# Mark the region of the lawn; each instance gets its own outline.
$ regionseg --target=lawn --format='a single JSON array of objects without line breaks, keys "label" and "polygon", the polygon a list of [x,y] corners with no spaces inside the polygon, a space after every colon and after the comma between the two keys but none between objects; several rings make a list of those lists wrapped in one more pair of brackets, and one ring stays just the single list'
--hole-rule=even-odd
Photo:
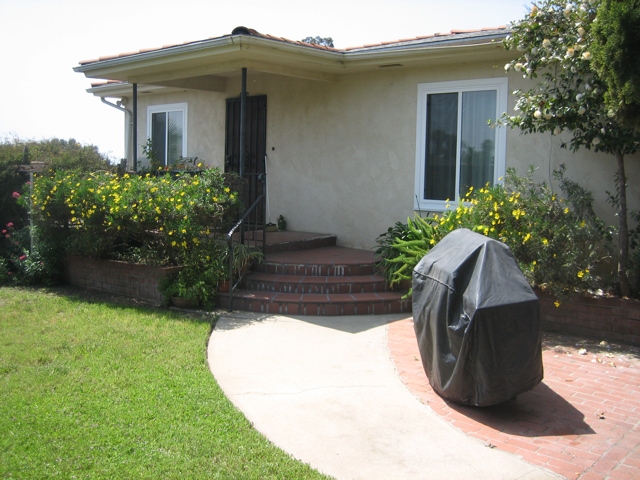
[{"label": "lawn", "polygon": [[2,287],[0,291],[0,478],[160,478],[285,479],[325,478],[306,465],[294,460],[261,436],[225,397],[209,371],[206,361],[206,343],[211,327],[210,319],[173,312],[85,299],[63,292]]}]

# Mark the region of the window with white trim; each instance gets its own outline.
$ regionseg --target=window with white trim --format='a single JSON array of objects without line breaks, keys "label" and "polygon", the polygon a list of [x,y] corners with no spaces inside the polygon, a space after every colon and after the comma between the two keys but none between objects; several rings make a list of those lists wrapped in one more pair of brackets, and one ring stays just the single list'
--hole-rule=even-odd
[{"label": "window with white trim", "polygon": [[427,83],[418,85],[418,103],[415,194],[415,209],[426,211],[443,211],[448,203],[453,204],[466,194],[470,187],[481,188],[487,184],[494,185],[505,171],[506,130],[502,127],[492,127],[489,122],[494,123],[501,114],[507,110],[508,78],[496,78],[449,82]]},{"label": "window with white trim", "polygon": [[152,141],[153,150],[157,157],[157,159],[161,165],[172,165],[179,162],[180,158],[187,156],[187,114],[188,112],[186,103],[173,104],[149,106],[147,110],[147,135]]}]

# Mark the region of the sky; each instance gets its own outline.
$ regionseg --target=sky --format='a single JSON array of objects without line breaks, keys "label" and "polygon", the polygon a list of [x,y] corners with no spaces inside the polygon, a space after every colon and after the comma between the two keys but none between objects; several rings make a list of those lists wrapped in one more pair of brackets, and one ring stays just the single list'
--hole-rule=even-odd
[{"label": "sky", "polygon": [[51,139],[55,137],[95,145],[112,160],[122,158],[124,151],[124,130],[123,113],[102,103],[99,98],[86,92],[92,80],[72,70],[81,61],[103,56],[226,35],[238,26],[246,26],[260,32],[295,40],[311,36],[332,37],[337,48],[341,48],[426,35],[460,29],[475,29],[499,26],[525,17],[528,0],[344,0],[171,0],[0,0],[0,141]]}]

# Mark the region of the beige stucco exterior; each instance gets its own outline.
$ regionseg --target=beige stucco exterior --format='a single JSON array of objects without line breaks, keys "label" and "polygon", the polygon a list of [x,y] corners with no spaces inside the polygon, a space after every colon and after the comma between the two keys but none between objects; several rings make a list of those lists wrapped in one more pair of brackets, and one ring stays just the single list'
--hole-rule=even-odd
[{"label": "beige stucco exterior", "polygon": [[[409,64],[397,67],[369,69],[340,75],[328,75],[311,79],[248,68],[247,88],[249,95],[267,95],[267,169],[270,222],[282,214],[286,217],[288,230],[335,233],[340,245],[362,248],[374,248],[376,238],[397,221],[403,221],[414,215],[417,107],[418,85],[422,83],[505,77],[503,58],[456,61],[451,57],[427,65]],[[615,222],[613,209],[606,203],[607,191],[614,191],[615,158],[583,150],[575,154],[560,147],[560,139],[549,134],[525,135],[516,130],[508,130],[506,138],[506,165],[523,174],[534,165],[536,179],[552,183],[551,174],[563,162],[567,168],[567,176],[592,191],[596,201],[596,213],[611,224]],[[138,156],[147,137],[147,106],[186,102],[188,106],[188,133],[187,156],[198,157],[209,165],[223,167],[225,146],[225,99],[239,96],[241,87],[239,69],[218,82],[215,91],[169,88],[138,94]],[[628,196],[631,209],[640,208],[640,188],[635,180],[640,174],[640,163],[637,157],[627,159]],[[512,73],[508,75],[508,92],[527,87],[522,77]],[[513,110],[514,98],[509,92],[508,109]]]}]

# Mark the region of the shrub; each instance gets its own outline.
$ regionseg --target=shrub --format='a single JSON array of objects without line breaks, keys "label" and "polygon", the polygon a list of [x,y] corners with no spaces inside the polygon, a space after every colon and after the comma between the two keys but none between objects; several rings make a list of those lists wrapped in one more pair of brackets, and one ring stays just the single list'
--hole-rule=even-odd
[{"label": "shrub", "polygon": [[238,195],[232,190],[234,178],[226,176],[217,169],[208,169],[197,175],[182,174],[173,176],[152,174],[119,176],[109,172],[97,172],[86,174],[79,172],[58,172],[52,177],[38,177],[34,187],[33,210],[37,223],[45,230],[55,232],[67,232],[69,252],[95,257],[126,259],[131,255],[140,262],[167,265],[183,264],[191,250],[197,250],[211,240],[212,235],[226,225],[239,206]]},{"label": "shrub", "polygon": [[394,239],[387,248],[391,253],[386,255],[383,261],[391,284],[410,279],[413,268],[427,252],[447,234],[458,228],[466,228],[505,243],[513,252],[524,274],[532,285],[552,291],[555,295],[561,297],[573,291],[584,291],[611,285],[613,279],[610,265],[611,255],[610,234],[592,213],[590,195],[573,182],[565,179],[562,167],[555,176],[567,198],[560,198],[548,185],[533,183],[530,170],[528,177],[518,177],[512,168],[508,171],[503,185],[488,186],[477,191],[471,189],[457,208],[423,218],[408,219],[405,235]]},{"label": "shrub", "polygon": [[[31,200],[32,214],[46,246],[56,245],[57,259],[63,258],[60,252],[158,265],[182,265],[180,273],[164,282],[162,287],[165,297],[178,296],[198,299],[206,307],[212,306],[218,279],[224,276],[226,244],[219,241],[219,233],[225,233],[241,205],[236,192],[240,185],[237,177],[223,174],[218,168],[204,170],[196,175],[186,173],[163,176],[162,172],[120,175],[110,172],[57,171],[51,176],[37,175]],[[53,265],[56,259],[50,258],[44,265]]]},{"label": "shrub", "polygon": [[[56,259],[60,258],[57,248],[50,249],[52,243],[45,239],[35,242],[34,248],[30,250],[30,227],[24,227],[16,230],[14,223],[10,222],[0,231],[1,235],[0,240],[0,285],[34,285],[38,284],[45,285],[51,285],[57,282],[61,276],[61,263]],[[33,231],[37,239],[37,230]]]}]

